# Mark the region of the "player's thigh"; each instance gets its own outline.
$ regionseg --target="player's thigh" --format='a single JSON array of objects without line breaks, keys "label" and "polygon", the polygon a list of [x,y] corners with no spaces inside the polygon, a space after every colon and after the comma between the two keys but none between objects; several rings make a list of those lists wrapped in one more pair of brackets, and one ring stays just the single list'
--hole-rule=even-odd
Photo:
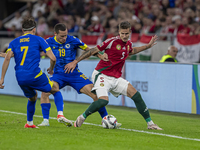
[{"label": "player's thigh", "polygon": [[69,80],[68,82],[70,86],[74,88],[79,94],[82,93],[86,94],[90,96],[93,96],[92,99],[93,97],[94,99],[94,95],[91,95],[91,93],[90,92],[93,86],[93,83],[81,72],[76,70],[68,80]]},{"label": "player's thigh", "polygon": [[109,91],[116,97],[120,96],[118,95],[123,95],[127,96],[127,92],[128,86],[130,83],[126,80],[120,77],[121,78],[115,79],[112,81],[113,83],[114,88],[111,89],[113,90]]},{"label": "player's thigh", "polygon": [[34,82],[31,83],[31,87],[37,90],[44,92],[50,92],[53,86],[53,82],[51,81],[50,80],[47,75],[43,73],[42,75],[32,81]]},{"label": "player's thigh", "polygon": [[55,75],[54,73],[52,77],[50,77],[50,79],[54,84],[54,88],[56,88],[57,90],[57,88],[61,89],[67,85],[68,85],[68,82],[69,78],[64,76],[65,75],[55,73]]},{"label": "player's thigh", "polygon": [[92,76],[93,76],[94,83],[94,87],[92,88],[92,92],[95,92],[97,96],[97,98],[104,99],[108,100],[108,93],[112,86],[111,79],[103,74],[98,73],[96,70],[94,71]]},{"label": "player's thigh", "polygon": [[31,99],[31,101],[37,100],[34,98],[37,97],[37,93],[35,89],[31,87],[30,86],[23,83],[24,84],[19,84],[19,85],[22,90],[24,94],[27,98]]},{"label": "player's thigh", "polygon": [[92,93],[91,91],[93,87],[93,84],[89,84],[85,85],[82,89],[81,87],[80,92],[85,94],[91,97],[94,101],[98,100],[96,94]]}]

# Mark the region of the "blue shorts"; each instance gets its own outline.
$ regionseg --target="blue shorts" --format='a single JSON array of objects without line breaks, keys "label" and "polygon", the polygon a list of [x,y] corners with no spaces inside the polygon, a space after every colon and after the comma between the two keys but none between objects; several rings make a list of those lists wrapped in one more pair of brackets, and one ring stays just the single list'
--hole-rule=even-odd
[{"label": "blue shorts", "polygon": [[46,76],[47,75],[43,73],[42,75],[38,77],[31,80],[29,79],[25,80],[21,79],[23,80],[18,80],[18,83],[21,88],[23,91],[25,96],[28,98],[34,97],[36,95],[36,91],[34,90],[38,90],[44,92],[50,92],[53,85],[53,82],[49,80],[50,79]]},{"label": "blue shorts", "polygon": [[66,86],[68,85],[72,87],[80,94],[81,92],[80,93],[81,87],[82,89],[85,85],[92,84],[93,84],[84,74],[77,69],[78,70],[75,70],[71,73],[70,74],[64,73],[54,73],[52,77],[49,79],[52,80],[58,83],[59,85],[59,89],[61,89]]}]

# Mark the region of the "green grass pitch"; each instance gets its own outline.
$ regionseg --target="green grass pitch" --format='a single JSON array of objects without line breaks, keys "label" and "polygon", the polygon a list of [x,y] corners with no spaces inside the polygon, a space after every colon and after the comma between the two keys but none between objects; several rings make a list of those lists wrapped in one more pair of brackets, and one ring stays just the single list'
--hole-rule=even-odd
[{"label": "green grass pitch", "polygon": [[[83,125],[79,128],[71,127],[67,127],[62,124],[57,122],[56,118],[57,114],[55,105],[53,101],[51,101],[50,122],[50,127],[41,127],[38,129],[25,129],[24,126],[26,122],[26,111],[27,99],[23,97],[0,95],[0,150],[75,150],[79,149],[84,150],[196,150],[200,149],[200,116],[196,115],[150,110],[152,120],[162,128],[164,129],[163,131],[147,130],[147,126],[146,123],[140,114],[133,108],[110,106],[106,107],[109,114],[113,115],[117,118],[118,122],[122,123],[122,127],[119,129],[105,129],[100,126],[101,122],[100,114],[96,113],[88,117]],[[65,117],[73,121],[90,105],[88,104],[65,102],[64,113]],[[34,118],[34,124],[36,125],[42,122],[42,116],[39,98],[36,104],[36,110]]]}]

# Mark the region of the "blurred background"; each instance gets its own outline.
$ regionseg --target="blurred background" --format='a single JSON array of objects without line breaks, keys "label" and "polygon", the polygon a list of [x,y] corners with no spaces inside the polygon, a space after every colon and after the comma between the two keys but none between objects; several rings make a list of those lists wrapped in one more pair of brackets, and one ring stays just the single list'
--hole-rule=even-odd
[{"label": "blurred background", "polygon": [[[142,61],[159,61],[163,55],[167,53],[167,46],[174,45],[178,48],[177,61],[184,63],[200,63],[200,48],[199,44],[200,38],[200,0],[0,0],[0,51],[5,51],[8,44],[12,39],[22,35],[21,28],[21,22],[25,16],[33,16],[37,22],[37,35],[44,37],[45,39],[50,36],[54,35],[53,26],[60,22],[66,24],[70,35],[74,35],[90,46],[94,46],[111,37],[118,35],[118,24],[123,21],[128,21],[131,23],[132,33],[129,39],[133,42],[133,46],[140,46],[149,42],[150,37],[156,34],[159,36],[159,41],[156,47],[143,52],[137,55],[127,58],[131,60]],[[95,57],[91,57],[92,60]],[[187,47],[189,44],[190,48]]]}]

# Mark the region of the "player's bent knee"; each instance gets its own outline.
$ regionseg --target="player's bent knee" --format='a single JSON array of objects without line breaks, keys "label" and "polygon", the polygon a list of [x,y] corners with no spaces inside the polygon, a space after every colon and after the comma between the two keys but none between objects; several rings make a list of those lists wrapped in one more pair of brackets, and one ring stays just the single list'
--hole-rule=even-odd
[{"label": "player's bent knee", "polygon": [[91,92],[90,91],[87,95],[91,97],[93,100],[93,101],[97,101],[98,100],[97,95]]},{"label": "player's bent knee", "polygon": [[103,99],[109,101],[108,96],[103,96],[99,97],[99,99]]},{"label": "player's bent knee", "polygon": [[133,95],[136,95],[134,94],[138,91],[129,83],[127,89],[127,95],[130,99]]},{"label": "player's bent knee", "polygon": [[37,99],[37,91],[35,95],[36,96],[34,96],[28,99],[31,101],[36,101]]},{"label": "player's bent knee", "polygon": [[59,86],[57,82],[53,81],[53,85],[51,90],[50,93],[53,94],[59,91]]}]

